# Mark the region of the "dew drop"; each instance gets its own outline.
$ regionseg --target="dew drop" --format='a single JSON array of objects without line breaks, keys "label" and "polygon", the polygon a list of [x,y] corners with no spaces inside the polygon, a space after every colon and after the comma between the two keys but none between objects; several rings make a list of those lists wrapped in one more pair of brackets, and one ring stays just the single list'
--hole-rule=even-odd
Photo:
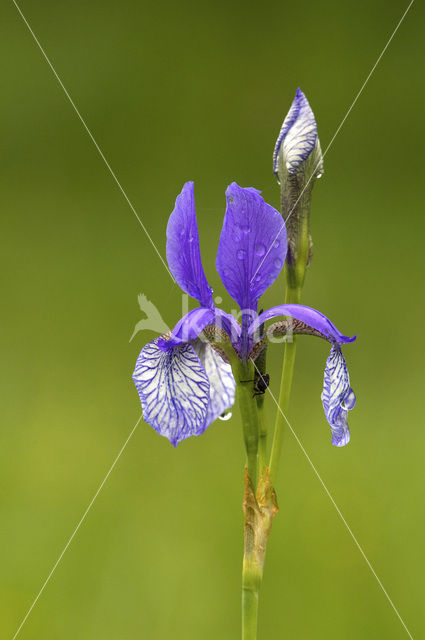
[{"label": "dew drop", "polygon": [[280,244],[280,241],[276,240],[273,245],[274,248],[279,248]]},{"label": "dew drop", "polygon": [[274,261],[274,265],[277,269],[281,267],[282,265],[282,261],[280,259],[276,258]]},{"label": "dew drop", "polygon": [[317,179],[320,179],[322,177],[323,173],[318,173],[316,176]]},{"label": "dew drop", "polygon": [[251,231],[251,227],[248,225],[241,225],[241,229],[243,232],[243,233],[247,234]]},{"label": "dew drop", "polygon": [[230,411],[226,413],[221,413],[223,414],[219,415],[219,419],[223,421],[227,421],[231,419],[232,415],[232,412]]},{"label": "dew drop", "polygon": [[255,246],[255,255],[256,255],[260,257],[264,255],[266,251],[266,249],[264,245],[260,243]]},{"label": "dew drop", "polygon": [[239,249],[236,254],[238,259],[241,260],[245,260],[246,256],[246,251],[242,249]]}]

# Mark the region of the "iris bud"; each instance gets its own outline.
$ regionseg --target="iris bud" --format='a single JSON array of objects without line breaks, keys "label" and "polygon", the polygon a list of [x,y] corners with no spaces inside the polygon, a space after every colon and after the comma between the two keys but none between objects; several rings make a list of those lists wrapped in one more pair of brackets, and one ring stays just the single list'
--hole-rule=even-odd
[{"label": "iris bud", "polygon": [[306,268],[312,259],[313,245],[309,225],[310,208],[312,191],[315,180],[323,175],[323,161],[316,123],[313,112],[303,92],[298,87],[294,100],[281,128],[276,144],[273,156],[273,170],[279,182],[281,191],[281,211],[287,227],[288,238],[287,271],[288,285],[293,289],[300,289],[303,284]]}]

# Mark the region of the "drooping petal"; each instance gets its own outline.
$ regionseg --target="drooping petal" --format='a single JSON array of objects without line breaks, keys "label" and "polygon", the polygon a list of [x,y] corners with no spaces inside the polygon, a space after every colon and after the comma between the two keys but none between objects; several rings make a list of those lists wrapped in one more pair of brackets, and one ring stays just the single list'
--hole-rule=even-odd
[{"label": "drooping petal", "polygon": [[236,386],[231,366],[225,362],[217,352],[212,348],[210,344],[199,339],[197,339],[193,344],[194,349],[198,356],[207,374],[210,386],[210,396],[205,423],[205,429],[224,412],[234,405],[235,398],[235,390]]},{"label": "drooping petal", "polygon": [[214,310],[208,308],[200,307],[189,312],[179,320],[172,331],[170,338],[162,337],[158,338],[158,345],[160,349],[166,351],[171,349],[175,346],[181,344],[186,343],[198,337],[204,328],[214,320]]},{"label": "drooping petal", "polygon": [[210,386],[206,372],[194,350],[190,344],[179,345],[168,351],[164,351],[159,348],[156,339],[145,346],[142,350],[136,363],[133,379],[140,397],[145,422],[149,423],[159,434],[167,437],[175,447],[182,440],[194,435],[199,435],[204,431],[210,396]]},{"label": "drooping petal", "polygon": [[273,171],[281,181],[281,174],[287,170],[290,174],[297,173],[301,165],[311,153],[317,144],[316,164],[321,162],[321,156],[320,145],[318,141],[317,126],[313,112],[303,92],[298,87],[294,100],[281,128],[275,147],[273,155]]},{"label": "drooping petal", "polygon": [[224,285],[231,296],[243,310],[256,309],[258,300],[267,288],[274,282],[284,263],[286,252],[286,229],[281,216],[276,210],[265,202],[257,190],[250,188],[242,188],[233,182],[226,191],[227,207],[216,260],[216,267]]},{"label": "drooping petal", "polygon": [[318,311],[307,306],[295,304],[285,304],[273,307],[258,316],[251,324],[248,331],[249,335],[253,335],[256,329],[264,322],[272,318],[280,316],[288,316],[301,321],[320,332],[328,340],[342,344],[353,342],[357,336],[351,337],[343,335],[325,315]]},{"label": "drooping petal", "polygon": [[350,380],[345,360],[339,345],[334,344],[326,363],[323,391],[321,397],[326,417],[331,427],[332,433],[332,445],[340,447],[346,445],[350,439],[350,434],[347,421],[348,411],[354,407],[356,401],[356,397],[350,386]]},{"label": "drooping petal", "polygon": [[198,300],[203,307],[212,307],[212,291],[208,284],[203,268],[201,259],[198,230],[196,218],[194,195],[194,182],[187,182],[176,200],[175,207],[169,219],[167,227],[167,241],[166,254],[169,267],[179,286],[187,293]]}]

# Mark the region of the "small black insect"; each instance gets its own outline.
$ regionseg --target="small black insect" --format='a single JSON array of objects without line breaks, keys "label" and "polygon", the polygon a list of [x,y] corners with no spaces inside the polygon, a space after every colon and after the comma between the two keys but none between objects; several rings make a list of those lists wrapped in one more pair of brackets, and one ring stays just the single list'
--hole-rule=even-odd
[{"label": "small black insect", "polygon": [[268,373],[261,374],[256,371],[254,380],[241,380],[242,383],[247,382],[254,382],[254,390],[253,397],[260,395],[263,395],[266,391],[269,385],[270,381],[270,377]]}]

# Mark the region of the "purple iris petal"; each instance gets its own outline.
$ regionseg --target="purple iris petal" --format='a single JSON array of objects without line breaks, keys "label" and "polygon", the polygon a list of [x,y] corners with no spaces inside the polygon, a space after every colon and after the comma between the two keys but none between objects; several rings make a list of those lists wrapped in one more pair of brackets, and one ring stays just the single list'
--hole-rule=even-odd
[{"label": "purple iris petal", "polygon": [[176,200],[175,208],[170,216],[167,227],[167,241],[166,254],[169,267],[180,287],[187,293],[198,300],[203,307],[212,307],[212,291],[208,284],[202,265],[200,250],[194,198],[194,182],[187,182]]},{"label": "purple iris petal", "polygon": [[241,333],[241,327],[234,316],[225,312],[220,309],[216,308],[215,311],[215,325],[224,330],[230,338],[232,343],[233,344],[237,343],[240,337]]},{"label": "purple iris petal", "polygon": [[204,328],[214,320],[214,310],[207,308],[202,307],[192,310],[180,319],[172,331],[171,339],[159,338],[158,341],[158,345],[161,350],[167,351],[180,344],[186,343],[198,337]]},{"label": "purple iris petal", "polygon": [[322,402],[326,417],[331,427],[332,433],[332,445],[340,447],[346,445],[350,439],[350,434],[347,421],[348,411],[354,407],[356,400],[355,394],[350,386],[350,381],[348,372],[344,357],[339,346],[334,344],[331,349],[330,355],[327,360],[324,376],[324,383],[322,395]]},{"label": "purple iris petal", "polygon": [[257,328],[266,321],[277,316],[288,316],[301,321],[320,332],[328,340],[342,344],[353,342],[357,337],[348,337],[342,334],[328,318],[320,312],[307,306],[294,304],[285,304],[273,307],[258,316],[251,324],[248,331],[249,335],[252,336]]},{"label": "purple iris petal", "polygon": [[194,435],[200,435],[206,428],[206,419],[210,397],[210,386],[206,372],[194,350],[190,344],[179,345],[168,351],[164,351],[159,348],[156,339],[146,345],[142,350],[136,363],[133,379],[140,397],[145,422],[149,423],[161,435],[166,436],[175,447],[182,440]]},{"label": "purple iris petal", "polygon": [[298,168],[301,164],[310,154],[315,147],[317,136],[317,128],[313,112],[303,92],[298,87],[294,100],[281,128],[275,147],[273,155],[273,171],[277,176],[281,167],[281,161],[285,162],[287,170],[291,173],[296,173]]},{"label": "purple iris petal", "polygon": [[194,349],[200,360],[206,372],[210,386],[210,395],[205,424],[205,428],[207,427],[223,413],[233,406],[235,399],[235,390],[236,386],[231,366],[225,362],[217,352],[213,350],[210,344],[198,339],[193,344]]},{"label": "purple iris petal", "polygon": [[286,229],[281,216],[275,209],[266,203],[256,190],[249,188],[243,189],[233,182],[226,191],[227,207],[216,260],[216,267],[224,285],[231,296],[243,310],[257,308],[258,299],[277,277],[285,260],[287,243],[286,236]]}]

